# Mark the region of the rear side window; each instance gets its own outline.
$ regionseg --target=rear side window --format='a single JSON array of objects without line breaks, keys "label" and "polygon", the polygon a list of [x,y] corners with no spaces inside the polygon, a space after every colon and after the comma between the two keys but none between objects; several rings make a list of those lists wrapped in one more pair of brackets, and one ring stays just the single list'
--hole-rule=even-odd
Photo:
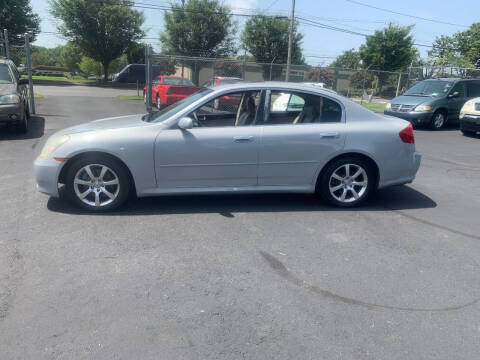
[{"label": "rear side window", "polygon": [[468,82],[467,87],[467,93],[469,98],[471,98],[480,97],[480,82],[475,82],[471,81],[473,82]]},{"label": "rear side window", "polygon": [[454,86],[450,92],[450,94],[454,94],[452,93],[457,92],[459,93],[459,97],[466,97],[466,83],[464,82],[459,82]]}]

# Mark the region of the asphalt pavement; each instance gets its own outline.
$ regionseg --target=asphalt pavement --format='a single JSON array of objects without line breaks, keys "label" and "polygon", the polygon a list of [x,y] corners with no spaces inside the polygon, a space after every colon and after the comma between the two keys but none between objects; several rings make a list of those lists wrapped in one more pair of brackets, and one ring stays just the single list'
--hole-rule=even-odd
[{"label": "asphalt pavement", "polygon": [[436,132],[416,130],[417,149],[424,155],[421,167],[414,184],[381,190],[371,201],[357,209],[335,209],[307,195],[263,195],[173,196],[132,200],[122,210],[106,214],[90,214],[79,211],[62,200],[52,199],[35,191],[32,163],[49,135],[64,127],[104,117],[145,112],[143,102],[115,98],[119,93],[131,95],[131,90],[98,89],[87,91],[88,87],[60,87],[38,86],[35,91],[46,95],[37,101],[37,115],[32,118],[30,133],[20,136],[0,127],[0,359],[300,359],[399,359],[476,359],[480,353],[480,138],[464,137],[455,127]]}]

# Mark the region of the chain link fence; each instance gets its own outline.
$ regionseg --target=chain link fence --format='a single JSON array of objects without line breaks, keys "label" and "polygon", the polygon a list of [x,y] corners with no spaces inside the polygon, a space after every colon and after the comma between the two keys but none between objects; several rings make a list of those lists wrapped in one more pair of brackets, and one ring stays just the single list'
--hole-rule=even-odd
[{"label": "chain link fence", "polygon": [[13,44],[8,41],[8,30],[4,30],[0,32],[0,58],[5,58],[13,61],[21,75],[27,77],[29,81],[28,82],[27,92],[29,100],[28,101],[31,114],[35,114],[35,103],[33,85],[30,51],[29,35],[25,35],[25,43],[21,44]]},{"label": "chain link fence", "polygon": [[[447,77],[466,78],[480,78],[480,70],[449,67],[410,67],[407,72],[395,72],[367,69],[349,69],[329,67],[318,67],[306,65],[291,65],[289,82],[320,83],[325,87],[357,101],[363,100],[384,103],[401,94],[417,82],[431,78]],[[174,75],[187,79],[196,86],[213,86],[224,83],[238,81],[254,82],[259,81],[285,81],[287,64],[261,63],[235,59],[221,59],[194,57],[161,55],[153,53],[151,48],[147,48],[146,58],[151,67],[149,75],[147,73],[147,84],[152,82],[158,75]]]}]

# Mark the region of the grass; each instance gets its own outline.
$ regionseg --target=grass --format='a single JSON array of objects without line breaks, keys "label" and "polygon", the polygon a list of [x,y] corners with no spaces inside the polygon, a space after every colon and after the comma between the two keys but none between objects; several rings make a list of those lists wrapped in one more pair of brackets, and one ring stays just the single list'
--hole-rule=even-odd
[{"label": "grass", "polygon": [[117,98],[121,100],[143,100],[143,96],[131,95],[118,95]]},{"label": "grass", "polygon": [[[379,113],[383,113],[384,109],[385,109],[386,103],[370,103],[367,101],[363,101],[362,105],[366,108],[374,112]],[[360,101],[357,101],[355,102],[360,103]]]},{"label": "grass", "polygon": [[80,77],[75,77],[71,78],[59,76],[53,76],[37,75],[33,75],[32,78],[34,80],[51,81],[72,82],[93,83],[97,82],[97,80],[91,80]]}]

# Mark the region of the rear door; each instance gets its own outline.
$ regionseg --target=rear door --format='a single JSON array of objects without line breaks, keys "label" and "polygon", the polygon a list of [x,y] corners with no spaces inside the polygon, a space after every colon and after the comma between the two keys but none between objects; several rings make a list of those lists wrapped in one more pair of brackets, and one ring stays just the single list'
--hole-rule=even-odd
[{"label": "rear door", "polygon": [[[343,148],[345,141],[345,115],[342,104],[334,99],[313,93],[300,92],[288,90],[273,90],[267,93],[267,102],[259,150],[259,186],[311,186],[315,181],[320,165],[325,163],[333,154]],[[289,100],[286,107],[281,104],[287,96]]]}]

